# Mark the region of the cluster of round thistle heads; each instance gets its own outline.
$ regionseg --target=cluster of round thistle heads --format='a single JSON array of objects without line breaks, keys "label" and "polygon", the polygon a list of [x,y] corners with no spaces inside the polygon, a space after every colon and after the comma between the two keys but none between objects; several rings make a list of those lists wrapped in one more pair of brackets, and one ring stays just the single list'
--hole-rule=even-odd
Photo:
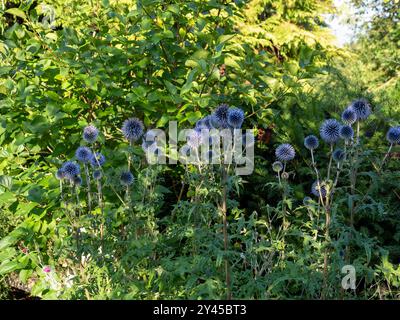
[{"label": "cluster of round thistle heads", "polygon": [[[354,132],[352,125],[356,123],[367,119],[371,112],[371,108],[367,100],[363,99],[359,99],[352,102],[352,104],[343,111],[341,117],[342,123],[335,119],[327,119],[322,124],[319,131],[321,139],[332,147],[342,139],[346,145],[350,144],[353,140],[354,136]],[[315,181],[311,188],[311,193],[316,196],[326,197],[326,182],[322,181]],[[310,135],[304,138],[304,146],[310,151],[313,159],[313,151],[319,147],[319,139],[314,135]],[[345,158],[345,152],[340,148],[336,148],[332,154],[332,158],[338,163],[342,162]]]},{"label": "cluster of round thistle heads", "polygon": [[[66,179],[73,183],[74,185],[79,186],[82,184],[82,179],[80,175],[81,171],[79,162],[85,166],[89,164],[94,168],[98,168],[104,165],[105,161],[105,156],[98,152],[93,153],[91,148],[87,146],[79,146],[75,153],[75,157],[78,162],[74,161],[66,161],[57,171],[56,175],[57,179],[61,180]],[[94,144],[98,138],[99,132],[97,128],[93,125],[89,125],[83,129],[83,139],[90,145]],[[93,173],[93,177],[96,179],[100,179],[102,175],[100,170],[95,170]]]},{"label": "cluster of round thistle heads", "polygon": [[[220,138],[209,134],[204,134],[203,130],[208,130],[217,129],[221,130],[226,129],[230,130],[239,129],[242,127],[245,117],[244,111],[242,109],[235,107],[230,107],[226,104],[220,104],[212,113],[197,121],[193,130],[188,136],[186,145],[182,147],[188,157],[190,151],[198,148],[208,140],[208,145],[213,145],[214,141]],[[242,139],[242,144],[250,144],[254,143],[254,136],[250,134],[243,134]],[[209,158],[213,158],[216,154],[211,150],[209,150]]]}]

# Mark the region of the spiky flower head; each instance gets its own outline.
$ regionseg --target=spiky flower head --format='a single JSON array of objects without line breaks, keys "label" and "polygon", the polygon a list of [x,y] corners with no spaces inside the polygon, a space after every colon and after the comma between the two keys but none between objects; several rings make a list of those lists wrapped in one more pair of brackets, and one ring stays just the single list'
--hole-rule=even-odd
[{"label": "spiky flower head", "polygon": [[327,143],[332,144],[336,143],[340,137],[339,132],[340,134],[340,129],[341,125],[340,124],[337,120],[333,119],[329,119],[324,121],[320,128],[320,135],[323,140]]},{"label": "spiky flower head", "polygon": [[339,132],[340,137],[346,141],[352,140],[354,135],[354,131],[350,125],[342,125]]},{"label": "spiky flower head", "polygon": [[59,168],[56,173],[56,178],[59,180],[61,180],[65,178],[65,173],[63,169],[64,168]]},{"label": "spiky flower head", "polygon": [[275,161],[272,165],[273,171],[278,173],[279,172],[283,170],[283,166],[282,162],[278,161]]},{"label": "spiky flower head", "polygon": [[347,108],[342,112],[342,116],[341,117],[343,122],[349,125],[350,125],[354,124],[357,120],[357,115],[353,108],[351,106]]},{"label": "spiky flower head", "polygon": [[386,139],[390,142],[388,143],[395,144],[400,143],[400,127],[391,127],[388,131],[386,135]]},{"label": "spiky flower head", "polygon": [[366,99],[359,99],[352,102],[351,107],[355,112],[357,116],[357,120],[364,120],[368,118],[368,117],[371,113],[371,109],[370,105]]},{"label": "spiky flower head", "polygon": [[75,155],[78,161],[80,161],[84,163],[86,163],[90,161],[92,156],[92,151],[87,147],[80,147],[76,150]]},{"label": "spiky flower head", "polygon": [[120,176],[120,181],[122,185],[127,186],[131,185],[134,181],[134,177],[132,173],[129,171],[123,171]]},{"label": "spiky flower head", "polygon": [[102,177],[102,172],[99,170],[95,170],[93,173],[93,178],[96,180],[100,180]]},{"label": "spiky flower head", "polygon": [[188,144],[190,148],[194,149],[198,148],[201,144],[203,140],[202,134],[199,132],[195,130],[194,130],[192,131],[191,131],[187,138],[187,144]]},{"label": "spiky flower head", "polygon": [[75,176],[80,174],[80,166],[76,162],[70,161],[68,161],[64,163],[61,169],[63,170],[66,178],[70,180],[73,180]]},{"label": "spiky flower head", "polygon": [[244,113],[242,109],[234,107],[230,108],[229,107],[227,114],[227,122],[229,126],[235,129],[239,129],[242,125],[244,120]]},{"label": "spiky flower head", "polygon": [[74,185],[78,187],[82,185],[82,178],[78,175],[74,177],[73,181]]},{"label": "spiky flower head", "polygon": [[289,161],[294,159],[295,155],[295,151],[293,147],[290,144],[286,143],[279,146],[278,146],[275,152],[275,154],[278,160],[281,161]]},{"label": "spiky flower head", "polygon": [[215,127],[220,128],[228,128],[228,114],[229,106],[226,104],[220,104],[215,110],[213,114],[214,118],[214,121],[216,125]]},{"label": "spiky flower head", "polygon": [[345,156],[345,155],[344,151],[340,149],[336,149],[333,153],[332,155],[333,159],[337,162],[340,162],[344,160]]},{"label": "spiky flower head", "polygon": [[90,126],[85,127],[83,133],[83,139],[90,144],[95,142],[97,139],[99,133],[98,129],[94,126],[92,125],[88,125]]},{"label": "spiky flower head", "polygon": [[212,117],[213,116],[209,115],[203,118],[203,124],[205,125],[207,129],[213,129],[214,127],[212,121]]},{"label": "spiky flower head", "polygon": [[321,182],[317,180],[317,181],[314,182],[311,188],[311,193],[317,197],[319,197],[321,193],[321,195],[323,198],[326,197],[327,190],[326,189],[326,184],[325,182]]},{"label": "spiky flower head", "polygon": [[139,139],[143,134],[144,126],[142,122],[137,118],[131,118],[126,120],[125,120],[121,129],[125,138],[130,141],[135,141]]},{"label": "spiky flower head", "polygon": [[308,135],[304,140],[304,145],[307,149],[312,150],[317,149],[319,145],[319,141],[317,137],[314,135]]},{"label": "spiky flower head", "polygon": [[96,167],[103,166],[106,160],[104,155],[98,152],[94,153],[96,154],[92,154],[92,156],[90,162],[93,167]]}]

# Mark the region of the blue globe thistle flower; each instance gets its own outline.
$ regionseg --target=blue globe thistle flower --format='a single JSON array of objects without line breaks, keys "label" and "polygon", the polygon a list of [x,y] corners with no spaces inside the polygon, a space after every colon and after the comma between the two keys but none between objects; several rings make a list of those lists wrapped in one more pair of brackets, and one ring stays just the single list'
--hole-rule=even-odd
[{"label": "blue globe thistle flower", "polygon": [[324,121],[320,128],[320,135],[323,140],[327,143],[332,144],[336,143],[339,140],[340,136],[340,129],[341,125],[340,124],[337,120],[333,119],[329,119]]},{"label": "blue globe thistle flower", "polygon": [[289,161],[294,159],[295,155],[295,151],[293,147],[289,144],[286,143],[279,146],[278,146],[275,152],[275,154],[278,160],[281,161]]},{"label": "blue globe thistle flower", "polygon": [[65,173],[63,169],[64,168],[59,168],[56,173],[56,178],[59,180],[61,180],[65,178]]},{"label": "blue globe thistle flower", "polygon": [[278,161],[275,161],[272,165],[272,167],[273,171],[278,173],[279,172],[283,170],[283,166],[282,162]]},{"label": "blue globe thistle flower", "polygon": [[352,140],[354,135],[354,131],[350,125],[342,125],[340,129],[339,134],[341,138],[347,141]]},{"label": "blue globe thistle flower", "polygon": [[139,119],[135,118],[132,118],[125,120],[121,129],[125,138],[130,141],[135,141],[139,139],[143,134],[144,127],[142,122]]},{"label": "blue globe thistle flower", "polygon": [[354,124],[357,120],[357,115],[353,108],[351,107],[347,107],[343,112],[341,117],[343,122],[349,125],[350,125]]},{"label": "blue globe thistle flower", "polygon": [[388,131],[386,135],[386,139],[390,142],[388,143],[395,144],[400,143],[400,127],[391,127]]},{"label": "blue globe thistle flower", "polygon": [[226,104],[220,104],[216,109],[213,114],[215,123],[217,125],[214,127],[225,129],[223,128],[228,128],[228,114],[229,106]]},{"label": "blue globe thistle flower", "polygon": [[94,155],[93,153],[90,161],[92,166],[95,167],[103,166],[106,160],[104,155],[98,152],[97,151]]},{"label": "blue globe thistle flower", "polygon": [[94,126],[92,125],[88,125],[90,126],[85,127],[83,133],[83,138],[86,142],[90,143],[94,143],[97,139],[99,133],[98,129]]},{"label": "blue globe thistle flower", "polygon": [[319,141],[317,137],[314,135],[308,135],[304,140],[304,145],[307,149],[312,150],[317,149],[319,145]]},{"label": "blue globe thistle flower", "polygon": [[336,149],[333,153],[332,155],[333,159],[337,162],[340,162],[344,160],[345,156],[345,155],[344,151],[340,149]]},{"label": "blue globe thistle flower", "polygon": [[92,157],[92,151],[87,147],[79,147],[76,151],[75,155],[78,161],[80,161],[84,163],[86,163],[90,161]]},{"label": "blue globe thistle flower", "polygon": [[95,170],[93,173],[93,178],[96,180],[100,180],[102,177],[102,172],[99,170]]},{"label": "blue globe thistle flower", "polygon": [[213,113],[210,117],[210,124],[212,128],[217,129],[219,128],[219,122],[215,114]]},{"label": "blue globe thistle flower", "polygon": [[188,136],[187,139],[187,144],[188,144],[190,148],[195,149],[199,147],[201,145],[202,141],[202,134],[197,131],[193,130]]},{"label": "blue globe thistle flower", "polygon": [[232,107],[233,108],[229,108],[227,114],[227,124],[233,128],[238,129],[242,126],[244,119],[244,112],[240,108]]},{"label": "blue globe thistle flower", "polygon": [[122,185],[127,186],[131,185],[134,181],[134,177],[132,173],[129,171],[123,171],[120,176],[120,181]]},{"label": "blue globe thistle flower", "polygon": [[74,185],[79,187],[80,186],[82,185],[82,178],[79,176],[75,176],[73,179],[73,183]]},{"label": "blue globe thistle flower", "polygon": [[359,99],[354,101],[353,102],[351,106],[351,107],[355,112],[357,116],[357,120],[364,120],[368,118],[368,117],[371,113],[371,109],[370,105],[366,99]]},{"label": "blue globe thistle flower", "polygon": [[207,129],[213,129],[214,127],[212,121],[212,117],[213,116],[209,115],[203,118],[203,124],[205,125]]},{"label": "blue globe thistle flower", "polygon": [[318,180],[314,182],[311,188],[311,193],[317,197],[319,197],[321,192],[321,195],[323,198],[326,197],[327,192],[326,187],[326,183],[324,182],[319,182]]},{"label": "blue globe thistle flower", "polygon": [[148,148],[149,148],[155,143],[156,139],[156,134],[154,131],[150,130],[148,131],[147,131],[143,138],[142,143],[142,149],[146,152]]},{"label": "blue globe thistle flower", "polygon": [[73,180],[75,176],[79,175],[80,173],[80,166],[76,162],[68,161],[64,163],[61,169],[63,170],[66,178],[70,180]]}]

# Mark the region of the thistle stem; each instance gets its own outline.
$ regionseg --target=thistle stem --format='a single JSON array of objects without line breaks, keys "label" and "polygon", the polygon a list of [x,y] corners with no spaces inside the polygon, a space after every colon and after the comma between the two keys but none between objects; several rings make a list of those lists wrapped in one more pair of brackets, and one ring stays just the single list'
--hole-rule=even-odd
[{"label": "thistle stem", "polygon": [[330,147],[330,158],[328,167],[327,176],[327,180],[331,179],[330,178],[330,175],[332,163],[333,157],[333,144],[331,144]]},{"label": "thistle stem", "polygon": [[391,151],[393,147],[393,143],[391,143],[389,148],[384,157],[381,164],[379,172],[380,170],[381,172],[381,168],[382,169],[385,162]]},{"label": "thistle stem", "polygon": [[[227,174],[224,164],[222,167],[222,185],[223,183],[222,198],[221,211],[223,218],[223,227],[224,243],[224,247],[225,255],[227,254],[228,246],[228,242],[227,219]],[[227,300],[231,300],[232,299],[231,288],[231,283],[230,270],[228,258],[226,255],[225,260],[225,272],[227,291]]]},{"label": "thistle stem", "polygon": [[85,162],[84,166],[85,174],[86,175],[87,189],[88,202],[88,206],[89,214],[91,211],[91,183],[89,171],[88,165]]}]

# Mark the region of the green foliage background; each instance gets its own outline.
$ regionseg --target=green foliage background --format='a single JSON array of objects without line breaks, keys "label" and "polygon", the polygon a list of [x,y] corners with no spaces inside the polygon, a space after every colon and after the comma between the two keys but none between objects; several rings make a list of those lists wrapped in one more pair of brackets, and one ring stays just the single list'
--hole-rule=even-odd
[{"label": "green foliage background", "polygon": [[[279,298],[319,298],[321,289],[322,243],[313,238],[314,226],[310,225],[302,200],[308,195],[312,179],[307,151],[303,148],[303,138],[310,133],[317,134],[322,119],[336,116],[356,98],[365,97],[372,103],[374,113],[362,129],[367,145],[373,152],[361,166],[360,193],[364,194],[372,182],[374,191],[369,202],[358,211],[353,255],[359,278],[357,293],[340,291],[340,251],[343,246],[342,232],[345,226],[346,189],[341,190],[334,231],[336,251],[331,276],[331,298],[398,298],[400,282],[399,175],[398,159],[391,160],[388,172],[381,176],[374,169],[374,156],[381,157],[388,148],[383,142],[387,128],[400,122],[399,42],[398,1],[353,1],[357,8],[382,5],[357,41],[344,48],[337,47],[322,14],[335,12],[331,1],[314,0],[188,1],[115,1],[49,0],[45,3],[55,9],[55,24],[50,27],[43,18],[46,11],[35,1],[3,1],[0,10],[0,262],[1,295],[9,297],[9,279],[13,274],[23,283],[34,281],[32,295],[49,298],[94,299],[223,298],[225,293],[222,266],[223,253],[219,219],[213,202],[219,190],[214,184],[194,188],[201,177],[192,172],[181,197],[180,187],[186,176],[181,166],[146,168],[139,160],[143,153],[138,145],[129,150],[119,129],[126,118],[133,116],[141,118],[147,128],[167,128],[169,121],[177,121],[180,127],[189,127],[222,103],[241,107],[246,113],[245,126],[265,137],[256,143],[255,173],[239,182],[229,204],[232,267],[234,297],[254,299]],[[53,174],[63,161],[70,159],[81,142],[82,128],[91,123],[101,129],[102,152],[106,155],[110,172],[124,165],[127,152],[133,152],[139,164],[136,168],[138,202],[135,209],[143,228],[150,231],[144,237],[122,237],[120,232],[132,223],[113,192],[105,190],[107,212],[113,216],[112,236],[109,240],[106,253],[99,253],[95,237],[88,236],[86,251],[90,256],[84,267],[74,256],[75,249],[68,239],[68,222],[60,205],[57,181]],[[271,169],[275,146],[281,142],[291,142],[298,154],[292,166],[294,173],[289,200],[290,228],[286,237],[281,237],[281,219],[270,222],[280,204],[280,193]],[[50,288],[40,269],[45,263],[54,266],[61,281],[69,274],[75,274],[72,287],[64,290]],[[143,192],[151,183],[152,193]],[[20,248],[27,248],[31,254],[25,255]]]}]

